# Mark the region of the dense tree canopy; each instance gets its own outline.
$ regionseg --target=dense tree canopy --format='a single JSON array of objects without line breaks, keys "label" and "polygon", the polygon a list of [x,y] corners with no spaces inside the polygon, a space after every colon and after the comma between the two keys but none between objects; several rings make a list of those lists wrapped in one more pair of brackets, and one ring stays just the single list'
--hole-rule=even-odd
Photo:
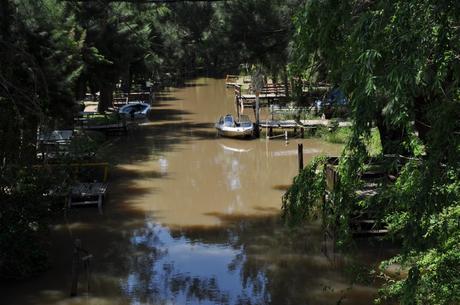
[{"label": "dense tree canopy", "polygon": [[[326,1],[307,1],[301,12],[296,15],[295,59],[292,70],[314,77],[319,77],[341,86],[347,93],[352,103],[353,135],[346,148],[340,167],[341,185],[332,197],[338,209],[334,211],[341,224],[347,224],[350,213],[361,202],[352,194],[359,184],[358,178],[368,154],[365,143],[373,127],[378,127],[383,149],[381,157],[392,155],[405,163],[395,183],[384,185],[377,199],[370,203],[381,207],[380,221],[387,223],[392,235],[403,243],[402,254],[393,260],[409,268],[408,279],[394,282],[387,287],[385,297],[398,297],[402,304],[453,304],[459,302],[460,280],[454,275],[460,272],[459,208],[460,204],[459,180],[460,176],[460,103],[459,96],[460,40],[459,23],[460,5],[457,1]],[[343,226],[339,233],[343,236],[348,230]]]}]

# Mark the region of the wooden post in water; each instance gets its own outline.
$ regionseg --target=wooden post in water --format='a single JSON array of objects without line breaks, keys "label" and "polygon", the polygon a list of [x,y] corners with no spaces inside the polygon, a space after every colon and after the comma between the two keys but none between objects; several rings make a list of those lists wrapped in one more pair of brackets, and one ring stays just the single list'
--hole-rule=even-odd
[{"label": "wooden post in water", "polygon": [[256,120],[255,125],[254,135],[257,139],[258,138],[260,137],[260,133],[259,124],[260,124],[259,117],[260,113],[259,102],[259,91],[256,91],[256,97],[255,114],[255,118]]},{"label": "wooden post in water", "polygon": [[74,243],[73,257],[72,260],[72,279],[70,296],[72,297],[77,296],[78,288],[79,272],[80,274],[81,259],[80,254],[81,256],[81,241],[80,239],[76,239]]},{"label": "wooden post in water", "polygon": [[239,119],[240,114],[239,105],[238,97],[237,97],[235,93],[235,102],[236,112]]},{"label": "wooden post in water", "polygon": [[259,116],[260,116],[260,112],[259,95],[264,86],[264,78],[263,76],[260,68],[257,68],[254,72],[254,73],[251,77],[251,81],[252,85],[255,95],[255,118],[256,122],[255,123],[255,130],[254,136],[259,139],[260,134],[259,123],[260,125]]},{"label": "wooden post in water", "polygon": [[300,130],[301,134],[301,138],[304,138],[304,129],[302,126]]},{"label": "wooden post in water", "polygon": [[298,158],[299,174],[303,169],[304,165],[303,164],[303,145],[304,144],[300,143],[298,145]]}]

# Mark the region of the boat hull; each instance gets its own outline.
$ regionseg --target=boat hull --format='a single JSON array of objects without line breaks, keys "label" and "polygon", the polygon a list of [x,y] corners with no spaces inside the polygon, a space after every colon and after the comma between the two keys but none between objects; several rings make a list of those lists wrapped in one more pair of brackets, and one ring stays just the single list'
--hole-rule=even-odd
[{"label": "boat hull", "polygon": [[253,133],[253,128],[237,128],[239,127],[233,128],[226,128],[216,127],[220,136],[232,138],[245,138],[252,137]]}]

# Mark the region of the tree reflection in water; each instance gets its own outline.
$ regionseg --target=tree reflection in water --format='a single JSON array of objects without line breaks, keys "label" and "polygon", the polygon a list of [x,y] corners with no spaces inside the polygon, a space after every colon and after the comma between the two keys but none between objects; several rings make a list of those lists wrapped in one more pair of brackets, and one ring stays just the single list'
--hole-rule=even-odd
[{"label": "tree reflection in water", "polygon": [[222,227],[201,227],[169,229],[151,220],[144,229],[135,231],[131,244],[146,254],[131,258],[129,275],[124,284],[124,290],[134,304],[300,304],[335,304],[341,298],[353,299],[353,304],[369,304],[376,292],[374,288],[357,285],[350,290],[350,282],[342,272],[346,260],[339,258],[338,263],[334,264],[321,253],[322,235],[316,226],[307,227],[304,232],[293,233],[280,225],[278,218],[273,216],[243,217],[224,215],[216,215],[222,220]]}]

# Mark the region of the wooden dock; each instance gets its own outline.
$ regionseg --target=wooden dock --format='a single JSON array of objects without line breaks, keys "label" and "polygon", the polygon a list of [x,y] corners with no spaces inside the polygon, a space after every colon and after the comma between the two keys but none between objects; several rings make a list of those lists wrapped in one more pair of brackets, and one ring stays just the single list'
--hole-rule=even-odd
[{"label": "wooden dock", "polygon": [[239,81],[240,76],[238,75],[227,75],[226,78],[226,82],[225,80],[226,87],[235,87],[241,85],[238,81]]},{"label": "wooden dock", "polygon": [[[324,119],[324,120],[270,120],[261,120],[259,123],[259,128],[267,130],[267,134],[268,138],[273,137],[273,130],[278,129],[284,130],[286,132],[290,130],[295,133],[301,132],[297,135],[304,139],[305,130],[315,130],[319,127],[330,127],[333,121]],[[351,122],[343,121],[344,122],[339,122],[338,127],[342,128],[351,126]]]},{"label": "wooden dock", "polygon": [[136,126],[138,123],[135,121],[126,120],[126,119],[120,116],[115,112],[106,112],[104,116],[118,115],[118,118],[111,123],[107,124],[96,124],[93,120],[94,116],[99,115],[97,112],[80,112],[78,117],[74,118],[75,127],[85,130],[98,131],[106,133],[117,134],[122,133],[126,133],[130,127]]},{"label": "wooden dock", "polygon": [[288,129],[299,128],[303,126],[294,120],[261,120],[259,126],[262,128],[271,128]]},{"label": "wooden dock", "polygon": [[[273,103],[278,103],[286,101],[287,96],[288,92],[288,87],[283,84],[268,84],[263,87],[259,95],[259,101],[262,106],[267,106]],[[255,108],[256,99],[256,95],[250,85],[248,92],[244,93],[242,91],[241,85],[234,85],[235,89],[235,100],[236,108],[239,114],[245,108]]]},{"label": "wooden dock", "polygon": [[125,122],[119,122],[119,123],[100,125],[84,125],[83,124],[82,129],[89,130],[107,132],[127,132],[128,128],[128,124]]},{"label": "wooden dock", "polygon": [[102,211],[102,206],[104,198],[106,194],[108,183],[103,183],[96,182],[94,183],[79,183],[73,186],[70,191],[68,198],[68,208],[75,206],[97,205],[100,212]]},{"label": "wooden dock", "polygon": [[[378,222],[378,212],[372,206],[364,208],[356,207],[350,215],[349,226],[350,230],[353,237],[376,237],[383,236],[388,233],[388,229],[385,223]],[[360,175],[362,181],[364,182],[361,188],[355,192],[356,200],[367,200],[379,194],[380,189],[380,185],[376,179],[384,179],[387,175],[381,172],[365,172]],[[330,202],[329,199],[336,186],[339,182],[340,178],[336,168],[338,164],[338,158],[329,160],[324,169],[326,181],[326,194],[324,200],[326,202]]]},{"label": "wooden dock", "polygon": [[149,92],[131,92],[129,93],[119,93],[115,95],[112,101],[112,104],[115,109],[130,103],[136,103],[141,102],[151,104],[153,101],[153,95]]},{"label": "wooden dock", "polygon": [[74,130],[53,130],[45,132],[40,131],[37,139],[37,157],[40,159],[58,159],[65,156],[69,155],[69,147],[74,135]]},{"label": "wooden dock", "polygon": [[[333,124],[333,120],[321,119],[317,120],[260,120],[259,126],[262,128],[295,129],[301,128],[308,129],[312,129],[320,127],[328,127]],[[338,127],[342,128],[347,127],[351,127],[352,123],[348,121],[338,121]]]}]

